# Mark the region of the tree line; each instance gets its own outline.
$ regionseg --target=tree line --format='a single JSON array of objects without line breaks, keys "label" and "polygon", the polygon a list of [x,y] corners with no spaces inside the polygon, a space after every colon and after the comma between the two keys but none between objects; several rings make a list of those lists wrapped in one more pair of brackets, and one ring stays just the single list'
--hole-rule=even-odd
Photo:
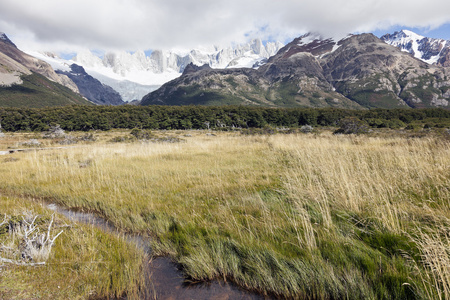
[{"label": "tree line", "polygon": [[0,108],[0,120],[1,128],[6,131],[45,131],[57,123],[63,129],[69,131],[87,131],[91,130],[130,129],[136,128],[145,129],[217,129],[226,130],[232,128],[261,128],[267,126],[296,128],[304,125],[317,126],[336,126],[340,120],[349,117],[357,118],[365,122],[372,127],[400,128],[412,124],[426,124],[432,127],[450,127],[450,110],[437,108],[429,109],[386,109],[352,110],[329,108],[318,109],[314,108],[267,108],[244,106],[139,106],[124,105],[126,106],[72,106],[45,108]]}]

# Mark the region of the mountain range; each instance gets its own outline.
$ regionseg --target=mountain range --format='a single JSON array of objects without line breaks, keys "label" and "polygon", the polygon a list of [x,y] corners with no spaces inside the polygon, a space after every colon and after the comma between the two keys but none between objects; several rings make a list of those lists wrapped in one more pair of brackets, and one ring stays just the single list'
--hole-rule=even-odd
[{"label": "mountain range", "polygon": [[[226,48],[212,47],[186,51],[176,50],[156,50],[147,55],[142,50],[134,53],[120,52],[107,52],[101,58],[88,51],[80,52],[72,60],[65,60],[54,54],[29,51],[23,52],[4,34],[0,34],[0,105],[6,105],[14,99],[20,98],[24,106],[28,105],[33,87],[40,86],[40,92],[50,87],[51,94],[76,99],[66,103],[93,103],[103,105],[119,105],[132,100],[141,100],[142,105],[158,104],[165,105],[220,105],[229,104],[277,107],[332,107],[351,108],[440,107],[449,108],[450,92],[449,41],[423,37],[407,30],[385,35],[379,39],[371,34],[350,35],[339,38],[324,38],[318,34],[310,33],[297,38],[284,46],[280,43],[263,43],[259,40],[254,40],[249,43]],[[56,105],[60,104],[41,102],[31,106]],[[55,86],[63,90],[55,91]]]},{"label": "mountain range", "polygon": [[386,43],[372,34],[351,35],[340,39],[324,38],[316,34],[307,34],[294,40],[282,48],[263,65],[257,69],[240,68],[236,69],[211,69],[206,66],[201,68],[192,65],[186,69],[182,76],[165,84],[159,89],[142,98],[141,104],[180,105],[200,104],[207,105],[227,104],[271,106],[276,107],[303,107],[382,108],[411,107],[415,108],[436,107],[449,107],[450,93],[450,69],[437,65],[432,65],[416,58],[410,54]]},{"label": "mountain range", "polygon": [[[70,60],[65,60],[52,53],[41,53],[30,50],[28,53],[48,62],[54,69],[64,72],[71,72],[70,65],[75,64],[83,67],[88,74],[118,92],[124,101],[128,102],[141,99],[146,94],[157,89],[163,84],[180,76],[188,64],[193,63],[197,65],[207,64],[214,68],[256,67],[273,55],[284,45],[279,42],[268,42],[264,45],[259,39],[255,39],[248,43],[222,48],[215,46],[207,48],[201,48],[190,50],[155,50],[148,57],[142,50],[133,53],[123,52],[107,52],[101,58],[87,50],[80,52]],[[95,102],[94,98],[90,100]]]}]

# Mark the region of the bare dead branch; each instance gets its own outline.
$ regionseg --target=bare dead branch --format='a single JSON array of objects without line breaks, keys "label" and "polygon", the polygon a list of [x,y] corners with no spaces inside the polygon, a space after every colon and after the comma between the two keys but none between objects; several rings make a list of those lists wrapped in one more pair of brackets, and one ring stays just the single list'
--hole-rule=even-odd
[{"label": "bare dead branch", "polygon": [[8,217],[5,213],[4,218],[4,220],[0,223],[0,227],[1,226],[9,222],[9,215]]},{"label": "bare dead branch", "polygon": [[[53,245],[55,241],[63,232],[63,229],[57,234],[52,237],[52,228],[54,224],[54,213],[47,228],[47,230],[43,233],[40,232],[40,228],[36,225],[37,215],[31,218],[22,216],[22,221],[17,224],[10,225],[10,231],[14,240],[16,236],[21,239],[17,250],[11,248],[4,245],[0,245],[0,250],[6,250],[5,253],[8,253],[7,257],[20,257],[20,260],[16,260],[8,258],[0,258],[2,262],[19,265],[37,265],[45,263],[49,256]],[[7,219],[6,214],[2,223],[4,224]]]},{"label": "bare dead branch", "polygon": [[28,263],[21,261],[17,261],[9,259],[7,259],[0,257],[0,261],[4,263],[8,263],[23,266],[32,266],[41,265],[45,265],[45,262],[32,263]]}]

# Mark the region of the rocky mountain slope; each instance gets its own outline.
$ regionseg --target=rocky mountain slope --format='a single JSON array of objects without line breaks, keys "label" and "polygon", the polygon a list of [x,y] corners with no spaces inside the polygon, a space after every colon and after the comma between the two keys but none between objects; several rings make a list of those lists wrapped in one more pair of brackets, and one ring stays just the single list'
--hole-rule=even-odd
[{"label": "rocky mountain slope", "polygon": [[55,82],[67,87],[75,92],[79,92],[77,86],[66,76],[57,74],[49,64],[42,60],[38,59],[19,50],[16,46],[5,34],[0,32],[0,52],[7,56],[31,71],[42,75],[48,79]]},{"label": "rocky mountain slope", "polygon": [[78,94],[78,89],[74,82],[64,75],[60,75],[54,72],[50,65],[23,52],[17,48],[14,44],[4,33],[0,33],[0,106],[19,107],[32,107],[55,106],[74,104],[92,104]]},{"label": "rocky mountain slope", "polygon": [[141,105],[157,104],[174,105],[197,104],[243,104],[282,107],[323,107],[366,108],[381,107],[385,108],[406,107],[447,107],[450,96],[450,71],[444,68],[427,64],[369,34],[354,35],[339,39],[325,39],[315,34],[308,34],[296,39],[281,49],[265,64],[256,70],[247,68],[214,70],[209,68],[197,68],[192,65],[186,69],[182,76],[164,85],[159,89],[145,96],[141,101]]},{"label": "rocky mountain slope", "polygon": [[403,30],[391,34],[387,34],[381,37],[383,41],[402,50],[411,54],[415,57],[428,63],[446,67],[450,67],[450,41],[447,40],[424,37],[408,30]]},{"label": "rocky mountain slope", "polygon": [[98,80],[87,74],[83,67],[79,66],[73,63],[70,67],[70,72],[66,71],[57,70],[56,73],[65,75],[71,79],[75,83],[79,89],[80,93],[85,97],[94,103],[101,105],[120,105],[124,104],[124,103],[119,93],[117,92],[109,86],[103,84]]}]

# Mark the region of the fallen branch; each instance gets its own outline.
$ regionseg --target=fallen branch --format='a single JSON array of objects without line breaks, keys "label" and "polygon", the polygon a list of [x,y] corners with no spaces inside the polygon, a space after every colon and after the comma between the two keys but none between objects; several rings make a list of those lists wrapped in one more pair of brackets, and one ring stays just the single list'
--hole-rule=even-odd
[{"label": "fallen branch", "polygon": [[0,226],[4,225],[4,224],[8,223],[9,219],[9,218],[5,213],[4,219],[0,224]]},{"label": "fallen branch", "polygon": [[4,263],[8,263],[23,266],[30,266],[45,265],[45,262],[32,263],[28,263],[20,261],[17,261],[0,257],[0,261]]}]

